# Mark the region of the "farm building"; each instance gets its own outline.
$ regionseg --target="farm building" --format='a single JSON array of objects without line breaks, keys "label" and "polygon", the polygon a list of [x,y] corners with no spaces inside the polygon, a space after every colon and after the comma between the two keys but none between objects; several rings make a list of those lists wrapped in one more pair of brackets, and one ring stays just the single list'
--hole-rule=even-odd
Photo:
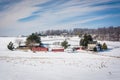
[{"label": "farm building", "polygon": [[88,45],[87,49],[91,51],[95,50],[94,49],[97,45],[97,41],[91,41],[93,42],[89,42]]},{"label": "farm building", "polygon": [[38,47],[40,46],[36,47],[32,47],[32,49],[30,50],[35,51],[48,51],[48,48],[42,47]]}]

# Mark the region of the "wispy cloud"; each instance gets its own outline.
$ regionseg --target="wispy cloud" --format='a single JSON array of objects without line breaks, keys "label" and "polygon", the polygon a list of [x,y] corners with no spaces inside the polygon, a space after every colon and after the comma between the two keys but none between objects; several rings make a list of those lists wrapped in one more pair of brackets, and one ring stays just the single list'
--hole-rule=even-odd
[{"label": "wispy cloud", "polygon": [[40,16],[36,15],[33,15],[31,16],[19,19],[18,21],[23,22],[28,22],[38,18]]},{"label": "wispy cloud", "polygon": [[[110,18],[113,16],[114,16],[117,21],[118,16],[117,18],[116,15],[120,16],[120,1],[118,0],[1,0],[0,3],[0,34],[4,32],[2,31],[9,29],[14,29],[17,33],[20,29],[22,34],[27,32],[22,31],[23,29],[28,30],[28,34],[29,33],[32,31],[43,30],[53,28],[51,29],[56,29],[60,28],[61,29],[66,27],[67,28],[72,28],[72,27],[77,25],[78,26],[77,24],[86,24],[92,21],[97,21]],[[109,23],[109,20],[107,20],[108,22],[106,23]],[[13,34],[15,33],[14,31]],[[116,24],[118,24],[117,22]],[[96,25],[95,27],[97,27]],[[105,22],[104,23],[105,25]]]},{"label": "wispy cloud", "polygon": [[13,5],[19,2],[21,2],[21,0],[0,0],[0,11],[8,10],[6,9]]}]

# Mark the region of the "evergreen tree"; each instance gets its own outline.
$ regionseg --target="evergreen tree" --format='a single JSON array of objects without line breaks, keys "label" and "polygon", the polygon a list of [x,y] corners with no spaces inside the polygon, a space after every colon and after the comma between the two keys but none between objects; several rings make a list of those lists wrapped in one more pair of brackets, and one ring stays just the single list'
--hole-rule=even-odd
[{"label": "evergreen tree", "polygon": [[8,49],[13,51],[14,47],[13,43],[11,41],[7,46]]},{"label": "evergreen tree", "polygon": [[41,40],[38,34],[34,34],[33,32],[33,34],[27,37],[26,41],[26,45],[30,47],[31,47],[35,44],[38,43],[41,47]]},{"label": "evergreen tree", "polygon": [[88,35],[87,37],[88,41],[93,41],[93,39],[91,35]]},{"label": "evergreen tree", "polygon": [[61,44],[62,48],[63,46],[65,50],[68,46],[69,46],[67,41],[66,40],[62,42]]},{"label": "evergreen tree", "polygon": [[91,35],[89,35],[85,34],[83,38],[83,39],[80,40],[80,46],[82,46],[87,47],[89,42],[93,41],[93,39]]},{"label": "evergreen tree", "polygon": [[102,48],[103,50],[107,50],[107,47],[106,43],[103,43]]},{"label": "evergreen tree", "polygon": [[80,46],[81,46],[85,45],[82,43],[84,43],[84,39],[81,39],[80,42]]},{"label": "evergreen tree", "polygon": [[83,43],[86,48],[88,45],[88,35],[86,34],[84,35],[84,39]]}]

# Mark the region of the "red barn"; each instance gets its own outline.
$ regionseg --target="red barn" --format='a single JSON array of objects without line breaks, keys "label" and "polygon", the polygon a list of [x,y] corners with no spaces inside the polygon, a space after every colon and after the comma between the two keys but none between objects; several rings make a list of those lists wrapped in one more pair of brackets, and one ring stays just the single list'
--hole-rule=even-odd
[{"label": "red barn", "polygon": [[34,47],[33,46],[32,51],[48,51],[48,48],[42,47]]},{"label": "red barn", "polygon": [[56,49],[52,49],[53,52],[64,52],[64,49],[62,48],[58,48]]},{"label": "red barn", "polygon": [[75,47],[74,49],[76,50],[80,50],[80,47]]}]

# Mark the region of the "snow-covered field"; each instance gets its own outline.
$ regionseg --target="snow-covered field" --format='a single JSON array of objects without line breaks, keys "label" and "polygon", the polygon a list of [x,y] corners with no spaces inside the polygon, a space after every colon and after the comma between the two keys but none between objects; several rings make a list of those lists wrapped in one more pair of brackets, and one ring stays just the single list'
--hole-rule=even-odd
[{"label": "snow-covered field", "polygon": [[[11,41],[15,42],[14,41],[18,38],[12,37],[0,37],[0,80],[120,80],[120,42],[101,41],[100,40],[101,43],[106,42],[109,48],[107,51],[100,52],[96,53],[84,51],[74,52],[76,53],[58,52],[38,52],[34,53],[31,51],[26,52],[22,51],[9,51],[7,48],[8,43]],[[63,37],[43,37],[41,38],[43,43],[48,43],[50,44],[57,41],[61,42],[62,41],[66,38]],[[79,45],[79,38],[77,37],[72,37],[68,39],[68,42],[72,45]]]}]

